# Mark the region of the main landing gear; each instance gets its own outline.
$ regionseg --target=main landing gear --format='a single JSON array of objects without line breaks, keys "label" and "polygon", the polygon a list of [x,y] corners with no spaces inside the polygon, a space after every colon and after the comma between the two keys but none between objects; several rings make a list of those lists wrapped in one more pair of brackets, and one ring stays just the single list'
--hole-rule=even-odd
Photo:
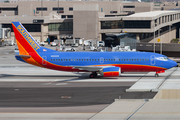
[{"label": "main landing gear", "polygon": [[92,72],[89,76],[90,78],[94,78],[97,77],[97,73],[96,72]]}]

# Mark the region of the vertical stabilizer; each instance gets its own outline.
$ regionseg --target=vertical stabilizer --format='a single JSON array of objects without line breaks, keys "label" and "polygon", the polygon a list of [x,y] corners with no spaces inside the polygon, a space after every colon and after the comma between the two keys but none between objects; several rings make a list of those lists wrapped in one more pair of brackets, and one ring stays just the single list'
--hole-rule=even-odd
[{"label": "vertical stabilizer", "polygon": [[12,25],[16,40],[19,50],[19,54],[22,55],[29,55],[34,52],[39,52],[41,48],[41,47],[34,39],[29,33],[23,26],[20,22],[12,22]]}]

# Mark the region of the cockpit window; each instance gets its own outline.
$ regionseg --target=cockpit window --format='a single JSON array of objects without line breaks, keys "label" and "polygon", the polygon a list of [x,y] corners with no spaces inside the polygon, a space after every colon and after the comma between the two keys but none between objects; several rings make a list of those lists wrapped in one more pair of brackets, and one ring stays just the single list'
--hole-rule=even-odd
[{"label": "cockpit window", "polygon": [[157,59],[159,60],[166,61],[168,60],[168,57],[158,57]]}]

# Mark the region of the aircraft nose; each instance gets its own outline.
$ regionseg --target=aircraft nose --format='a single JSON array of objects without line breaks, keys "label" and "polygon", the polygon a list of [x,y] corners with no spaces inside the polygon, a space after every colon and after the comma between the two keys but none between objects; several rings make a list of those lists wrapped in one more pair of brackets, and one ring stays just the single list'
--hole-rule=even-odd
[{"label": "aircraft nose", "polygon": [[171,65],[172,67],[179,66],[176,64],[178,63],[172,60],[171,61]]}]

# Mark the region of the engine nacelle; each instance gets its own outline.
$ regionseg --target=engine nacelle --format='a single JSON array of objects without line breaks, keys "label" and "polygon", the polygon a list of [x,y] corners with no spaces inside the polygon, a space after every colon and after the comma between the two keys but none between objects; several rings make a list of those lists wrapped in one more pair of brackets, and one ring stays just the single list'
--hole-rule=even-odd
[{"label": "engine nacelle", "polygon": [[121,68],[119,67],[109,67],[107,68],[103,68],[102,73],[103,76],[106,77],[117,77],[121,75]]}]

